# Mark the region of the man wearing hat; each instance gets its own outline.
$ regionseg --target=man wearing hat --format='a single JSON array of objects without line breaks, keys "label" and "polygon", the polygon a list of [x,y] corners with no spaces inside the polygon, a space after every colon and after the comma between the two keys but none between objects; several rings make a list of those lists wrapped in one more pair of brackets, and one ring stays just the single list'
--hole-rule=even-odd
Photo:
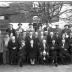
[{"label": "man wearing hat", "polygon": [[30,23],[29,26],[28,30],[31,31],[35,30],[34,29],[33,26],[34,25]]},{"label": "man wearing hat", "polygon": [[70,31],[69,29],[69,25],[65,25],[63,31],[62,29],[62,34],[65,33],[67,35],[69,35]]},{"label": "man wearing hat", "polygon": [[20,23],[19,22],[18,27],[16,30],[17,31],[21,32],[20,33],[24,31],[23,27],[22,29],[22,24]]},{"label": "man wearing hat", "polygon": [[29,26],[30,27],[26,30],[27,34],[28,36],[29,34],[29,32],[34,32],[33,24],[30,23]]},{"label": "man wearing hat", "polygon": [[61,33],[61,29],[60,29],[58,24],[57,24],[55,29],[54,32],[54,33],[58,33],[59,36],[62,36],[60,35]]},{"label": "man wearing hat", "polygon": [[9,35],[11,37],[12,36],[16,36],[16,33],[14,28],[13,30],[13,25],[11,24],[10,23],[8,29],[6,29],[6,31]]}]

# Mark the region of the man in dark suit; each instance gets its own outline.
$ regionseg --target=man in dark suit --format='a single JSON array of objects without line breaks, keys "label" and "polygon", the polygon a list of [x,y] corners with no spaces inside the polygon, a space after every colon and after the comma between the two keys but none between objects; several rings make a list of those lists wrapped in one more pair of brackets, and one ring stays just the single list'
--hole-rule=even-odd
[{"label": "man in dark suit", "polygon": [[71,64],[72,62],[72,32],[70,32],[70,36],[68,37],[68,41],[69,49],[69,53],[71,57]]},{"label": "man in dark suit", "polygon": [[18,25],[19,27],[15,30],[18,31],[20,33],[24,31],[23,27],[22,29],[22,24],[20,22]]},{"label": "man in dark suit", "polygon": [[62,33],[60,34],[66,33],[64,34],[69,35],[70,32],[69,25],[65,25],[63,31],[62,29]]},{"label": "man in dark suit", "polygon": [[58,52],[57,51],[58,47],[55,40],[53,39],[49,47],[49,55],[52,59],[52,64],[55,64],[55,66],[59,65],[57,63],[57,54]]},{"label": "man in dark suit", "polygon": [[62,64],[66,64],[70,62],[70,57],[69,50],[69,46],[66,39],[61,39],[60,49],[60,53],[61,59],[60,57]]},{"label": "man in dark suit", "polygon": [[26,47],[24,39],[22,42],[21,40],[21,44],[19,49],[19,53],[17,54],[19,54],[19,58],[18,62],[20,67],[22,67],[26,59]]},{"label": "man in dark suit", "polygon": [[9,34],[10,38],[12,36],[16,36],[16,33],[14,28],[13,30],[13,25],[11,24],[9,24],[9,28],[5,30],[7,31],[6,32]]},{"label": "man in dark suit", "polygon": [[32,65],[35,64],[37,56],[38,50],[38,46],[36,44],[38,43],[35,43],[33,39],[30,40],[29,49],[29,55],[30,61]]},{"label": "man in dark suit", "polygon": [[17,64],[18,62],[18,52],[19,46],[20,46],[18,42],[16,40],[14,35],[9,42],[8,44],[9,54],[10,64]]},{"label": "man in dark suit", "polygon": [[51,44],[53,39],[57,39],[56,38],[53,32],[50,32],[49,36],[48,34],[47,37],[47,45],[50,46],[50,44]]},{"label": "man in dark suit", "polygon": [[26,57],[28,64],[30,62],[29,59],[30,61],[29,56],[30,47],[29,49],[30,45],[30,40],[34,39],[33,32],[31,30],[27,36],[26,34],[25,42],[26,46],[26,50],[27,54],[26,55],[27,59]]},{"label": "man in dark suit", "polygon": [[59,32],[55,33],[56,40],[56,44],[59,46],[61,43],[61,38],[58,33]]}]

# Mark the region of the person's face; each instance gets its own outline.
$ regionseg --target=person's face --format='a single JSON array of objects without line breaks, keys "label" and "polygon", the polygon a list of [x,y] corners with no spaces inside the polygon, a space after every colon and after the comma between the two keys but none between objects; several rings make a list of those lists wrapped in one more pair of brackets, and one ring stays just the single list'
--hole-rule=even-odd
[{"label": "person's face", "polygon": [[32,25],[29,25],[29,28],[32,28]]},{"label": "person's face", "polygon": [[38,32],[35,32],[35,37],[38,37]]},{"label": "person's face", "polygon": [[57,37],[60,35],[56,34],[56,38]]},{"label": "person's face", "polygon": [[5,37],[6,38],[8,38],[9,37],[8,33]]},{"label": "person's face", "polygon": [[31,35],[34,33],[30,32],[30,36]]},{"label": "person's face", "polygon": [[45,38],[43,41],[43,44],[47,43],[46,42]]},{"label": "person's face", "polygon": [[45,31],[45,34],[48,35],[48,31]]},{"label": "person's face", "polygon": [[9,28],[13,28],[13,25],[9,25]]},{"label": "person's face", "polygon": [[12,42],[15,42],[15,39],[12,39]]},{"label": "person's face", "polygon": [[62,38],[65,38],[65,34],[64,35],[63,33]]},{"label": "person's face", "polygon": [[32,36],[33,34],[33,32],[30,32],[29,35]]},{"label": "person's face", "polygon": [[52,43],[55,44],[55,40],[52,40]]},{"label": "person's face", "polygon": [[53,36],[55,34],[52,32],[50,32],[50,35]]},{"label": "person's face", "polygon": [[20,28],[23,26],[20,24],[19,27]]},{"label": "person's face", "polygon": [[41,31],[41,35],[43,35],[43,31]]},{"label": "person's face", "polygon": [[65,40],[62,40],[63,45],[65,42]]},{"label": "person's face", "polygon": [[35,41],[31,40],[30,43],[33,44],[33,42]]},{"label": "person's face", "polygon": [[15,36],[12,36],[11,39],[13,41],[15,41]]}]

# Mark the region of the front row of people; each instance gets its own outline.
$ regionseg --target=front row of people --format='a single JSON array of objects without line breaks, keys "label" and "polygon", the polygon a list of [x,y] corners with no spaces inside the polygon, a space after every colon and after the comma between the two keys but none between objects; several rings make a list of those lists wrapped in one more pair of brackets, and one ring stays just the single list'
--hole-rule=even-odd
[{"label": "front row of people", "polygon": [[[5,39],[5,42],[4,42],[6,50],[4,54],[7,55],[3,57],[6,57],[7,61],[6,59],[7,63],[12,64],[20,64],[18,65],[23,66],[24,63],[31,63],[32,65],[37,64],[53,64],[57,66],[59,64],[68,64],[72,62],[72,41],[71,43],[72,39],[71,40],[72,36],[72,33],[69,34],[71,35],[67,38],[66,38],[64,33],[61,38],[58,36],[54,36],[52,32],[51,31],[50,36],[49,34],[46,38],[42,38],[40,41],[37,35],[37,32],[35,36],[36,37],[32,37],[32,34],[29,34],[31,35],[25,37],[25,39],[22,39],[20,42],[19,38],[17,38],[14,36],[12,36],[10,40],[9,37],[6,41]],[[6,63],[5,61],[4,59],[4,63]],[[7,34],[6,36],[8,37]],[[8,46],[7,44],[8,42]],[[8,59],[9,57],[9,61]]]}]

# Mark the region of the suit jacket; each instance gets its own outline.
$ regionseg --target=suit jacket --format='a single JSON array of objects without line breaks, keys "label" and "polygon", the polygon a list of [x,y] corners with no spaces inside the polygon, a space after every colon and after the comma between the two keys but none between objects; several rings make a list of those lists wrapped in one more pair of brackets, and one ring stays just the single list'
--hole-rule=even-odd
[{"label": "suit jacket", "polygon": [[25,30],[22,28],[17,28],[16,31],[23,32]]},{"label": "suit jacket", "polygon": [[[29,56],[33,58],[37,56],[38,54],[38,47],[37,42],[36,44],[34,41],[33,46],[32,48],[30,43],[29,46]],[[36,47],[36,45],[37,45],[37,46]]]},{"label": "suit jacket", "polygon": [[47,37],[47,45],[50,46],[50,44],[51,44],[53,39],[56,40],[56,37],[54,35],[51,39],[51,36],[49,34]]},{"label": "suit jacket", "polygon": [[56,51],[57,51],[58,47],[59,46],[55,43],[56,44],[51,43],[49,49],[49,50]]},{"label": "suit jacket", "polygon": [[71,46],[72,46],[72,38],[68,37],[68,45]]},{"label": "suit jacket", "polygon": [[59,37],[61,37],[61,32],[63,31],[59,28],[55,28],[54,31],[54,33],[58,33]]},{"label": "suit jacket", "polygon": [[12,32],[14,37],[15,35],[16,37],[16,34],[15,29],[10,30],[9,28],[7,29],[6,30],[6,31],[9,35],[9,37]]},{"label": "suit jacket", "polygon": [[[62,42],[60,46],[62,50],[63,49],[67,49],[67,51],[69,47],[67,43],[63,44],[65,45],[63,46]],[[65,48],[62,48],[63,47]]]},{"label": "suit jacket", "polygon": [[69,37],[68,40],[69,52],[72,53],[72,38]]},{"label": "suit jacket", "polygon": [[59,37],[56,37],[56,44],[59,46],[61,43],[61,37],[57,36]]},{"label": "suit jacket", "polygon": [[21,47],[20,45],[21,49],[19,49],[19,56],[23,56],[23,58],[26,54],[26,46]]},{"label": "suit jacket", "polygon": [[10,40],[8,44],[8,48],[9,50],[13,50],[13,47],[16,47],[15,51],[16,49],[17,51],[20,47],[20,45],[17,41],[14,43]]}]

